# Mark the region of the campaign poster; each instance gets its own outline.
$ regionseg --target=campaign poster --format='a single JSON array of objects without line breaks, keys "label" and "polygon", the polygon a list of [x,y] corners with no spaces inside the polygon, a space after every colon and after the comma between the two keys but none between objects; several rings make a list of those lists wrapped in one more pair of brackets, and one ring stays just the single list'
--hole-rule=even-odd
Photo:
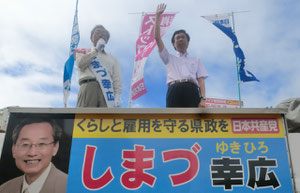
[{"label": "campaign poster", "polygon": [[285,133],[284,123],[280,114],[112,114],[76,114],[74,121],[74,126],[67,192],[137,192],[189,193],[210,192],[220,193],[227,192],[244,193],[263,192],[292,193],[293,191]]},{"label": "campaign poster", "polygon": [[[24,187],[24,183],[23,182],[24,176],[30,176],[33,180],[27,184],[32,184],[42,178],[35,178],[44,175],[46,175],[40,186],[42,192],[46,190],[52,192],[61,191],[57,187],[61,185],[66,193],[66,186],[67,188],[70,155],[72,143],[72,138],[74,118],[74,114],[35,113],[29,113],[24,112],[20,113],[10,113],[2,150],[0,162],[0,193],[20,193]],[[49,165],[49,171],[45,172],[47,169]],[[61,175],[64,180],[60,180]],[[33,189],[36,187],[33,184]]]}]

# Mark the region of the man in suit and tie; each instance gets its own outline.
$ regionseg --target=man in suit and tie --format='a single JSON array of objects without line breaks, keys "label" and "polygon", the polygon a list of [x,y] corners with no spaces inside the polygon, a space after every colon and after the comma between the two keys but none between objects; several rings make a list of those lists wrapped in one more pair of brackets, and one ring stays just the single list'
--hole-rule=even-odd
[{"label": "man in suit and tie", "polygon": [[15,178],[7,182],[0,186],[0,193],[65,193],[67,185],[67,174],[57,169],[51,161],[53,156],[57,154],[59,147],[59,140],[62,134],[62,130],[58,124],[54,120],[46,118],[41,118],[37,119],[24,119],[14,128],[12,136],[13,145],[12,148],[12,152],[17,168],[24,172],[24,175]]}]

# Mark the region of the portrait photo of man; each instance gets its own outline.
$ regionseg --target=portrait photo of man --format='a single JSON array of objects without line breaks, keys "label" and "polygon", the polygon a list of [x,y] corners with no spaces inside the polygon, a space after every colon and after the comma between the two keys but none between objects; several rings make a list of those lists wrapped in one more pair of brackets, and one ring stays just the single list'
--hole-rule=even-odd
[{"label": "portrait photo of man", "polygon": [[[53,158],[57,155],[60,147],[60,142],[63,131],[61,127],[55,120],[48,117],[43,117],[39,118],[35,118],[31,119],[27,118],[20,121],[13,129],[11,137],[12,142],[11,151],[16,167],[24,174],[14,178],[0,185],[0,193],[65,193],[67,187],[68,175],[64,172],[58,169],[52,162]],[[3,153],[1,158],[3,158]]]}]

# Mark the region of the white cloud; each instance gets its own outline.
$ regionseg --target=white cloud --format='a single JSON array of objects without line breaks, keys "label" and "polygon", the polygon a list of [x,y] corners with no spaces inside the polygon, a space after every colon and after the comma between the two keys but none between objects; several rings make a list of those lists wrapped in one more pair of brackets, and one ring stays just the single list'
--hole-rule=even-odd
[{"label": "white cloud", "polygon": [[[201,58],[209,73],[207,81],[207,97],[238,99],[235,60],[231,40],[220,31],[200,16],[205,15],[235,11],[251,11],[235,14],[235,26],[240,45],[246,56],[246,68],[260,79],[260,83],[253,82],[241,84],[241,95],[246,107],[259,107],[274,106],[286,98],[300,96],[298,59],[300,48],[300,41],[299,12],[300,2],[292,0],[288,3],[281,2],[253,0],[241,1],[236,0],[220,1],[206,1],[190,0],[186,1],[172,0],[166,0],[168,12],[174,11],[179,12],[172,25],[163,38],[167,47],[173,52],[170,38],[175,29],[185,28],[191,36],[191,41],[189,49],[190,54]],[[62,77],[64,64],[68,56],[71,31],[76,2],[72,0],[59,1],[17,0],[8,1],[0,0],[0,80],[2,84],[1,108],[14,105],[21,106],[62,107]],[[79,46],[87,48],[91,46],[89,38],[91,28],[98,24],[103,24],[111,33],[111,39],[107,47],[108,51],[117,56],[122,66],[124,85],[124,91],[122,96],[123,107],[127,107],[132,70],[135,51],[135,43],[138,33],[141,15],[128,13],[149,12],[154,12],[159,1],[142,1],[138,0],[118,1],[104,1],[91,0],[87,1],[79,1],[79,10],[78,15],[81,38]],[[146,83],[146,87],[154,93],[148,93],[133,103],[132,107],[162,106],[165,102],[165,93],[155,93],[164,90],[165,82],[161,77],[165,76],[165,71],[155,48],[146,65],[145,76],[152,77]],[[75,107],[78,88],[76,68],[72,80],[72,91],[69,100],[69,107]]]}]

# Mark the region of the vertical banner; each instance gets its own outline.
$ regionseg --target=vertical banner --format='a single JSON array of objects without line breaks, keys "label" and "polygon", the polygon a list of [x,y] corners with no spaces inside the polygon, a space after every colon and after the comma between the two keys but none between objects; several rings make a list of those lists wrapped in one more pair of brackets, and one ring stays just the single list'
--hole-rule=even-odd
[{"label": "vertical banner", "polygon": [[239,45],[237,38],[233,29],[232,28],[231,19],[229,18],[233,17],[233,13],[225,13],[223,14],[218,14],[207,16],[201,16],[204,18],[209,21],[223,32],[232,40],[233,44],[234,52],[236,56],[238,65],[239,67],[239,80],[242,82],[255,81],[259,81],[252,73],[245,69],[245,57],[243,52]]},{"label": "vertical banner", "polygon": [[67,107],[67,100],[70,94],[71,85],[71,81],[74,64],[74,59],[73,50],[74,52],[77,48],[79,43],[80,37],[78,21],[78,0],[76,2],[76,8],[74,17],[73,24],[71,39],[70,48],[69,57],[65,64],[64,69],[63,85],[64,93],[64,99],[63,97],[64,106]]},{"label": "vertical banner", "polygon": [[[153,49],[156,45],[156,42],[154,38],[155,18],[155,14],[145,14],[142,20],[141,28],[141,32],[138,39],[136,43],[136,54],[133,74],[131,84],[131,95],[129,100],[131,101],[135,100],[145,94],[147,91],[145,87],[144,78],[144,66],[148,57]],[[161,22],[160,24],[161,28],[161,36],[163,36],[168,28],[171,24],[175,16],[175,12],[171,14],[163,14],[161,17]]]}]

